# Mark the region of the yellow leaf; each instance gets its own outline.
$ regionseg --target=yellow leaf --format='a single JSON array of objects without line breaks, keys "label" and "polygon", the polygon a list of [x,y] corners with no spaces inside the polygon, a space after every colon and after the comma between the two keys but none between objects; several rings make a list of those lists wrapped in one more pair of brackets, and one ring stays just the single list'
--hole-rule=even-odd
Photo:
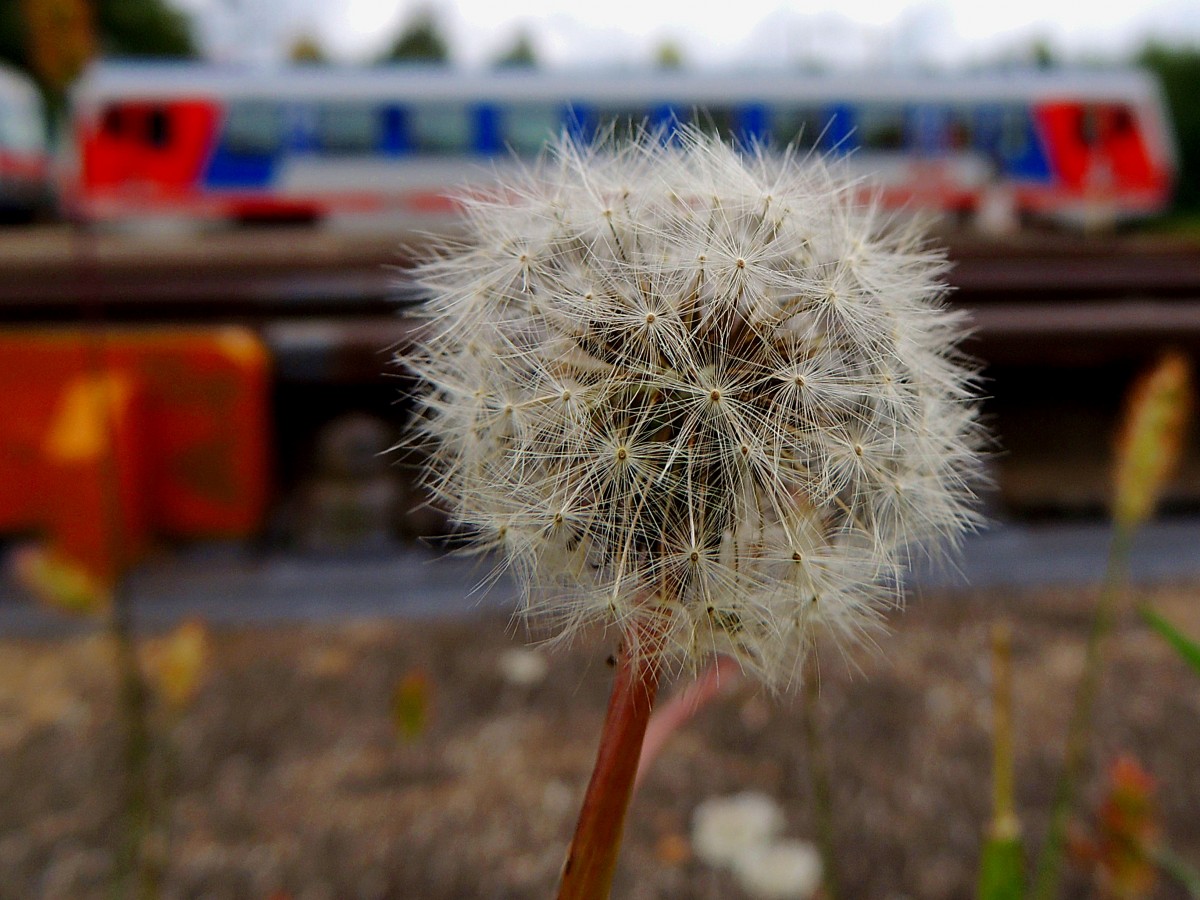
[{"label": "yellow leaf", "polygon": [[209,628],[199,619],[191,619],[184,622],[150,649],[147,660],[151,684],[166,705],[177,710],[185,709],[195,698],[203,684],[207,674],[212,653]]},{"label": "yellow leaf", "polygon": [[79,563],[43,547],[30,546],[15,553],[15,568],[18,580],[42,602],[58,610],[80,614],[98,613],[108,608],[112,599],[112,586]]},{"label": "yellow leaf", "polygon": [[1192,403],[1191,367],[1186,357],[1177,352],[1169,352],[1162,357],[1154,367],[1137,381],[1129,393],[1117,446],[1113,516],[1119,526],[1129,529],[1137,528],[1152,515],[1164,485],[1176,468],[1181,456]]}]

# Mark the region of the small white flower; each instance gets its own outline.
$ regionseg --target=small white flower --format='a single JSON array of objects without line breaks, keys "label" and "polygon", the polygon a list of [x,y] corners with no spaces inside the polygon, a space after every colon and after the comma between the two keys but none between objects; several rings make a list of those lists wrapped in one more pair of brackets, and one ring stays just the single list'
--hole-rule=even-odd
[{"label": "small white flower", "polygon": [[541,683],[549,672],[549,665],[544,655],[536,651],[522,648],[512,648],[501,653],[498,659],[498,668],[505,681],[517,687],[530,687]]},{"label": "small white flower", "polygon": [[780,841],[746,848],[733,863],[733,869],[738,882],[749,894],[762,900],[801,900],[814,896],[821,884],[822,868],[820,857],[815,847],[809,843],[798,841]]},{"label": "small white flower", "polygon": [[419,429],[434,446],[430,484],[460,521],[476,529],[479,547],[500,549],[525,591],[525,612],[549,617],[564,638],[597,621],[631,634],[651,635],[662,656],[698,668],[716,653],[729,653],[773,687],[793,684],[817,628],[851,639],[876,623],[882,607],[900,602],[899,577],[913,550],[955,539],[972,521],[970,490],[979,436],[969,371],[956,349],[962,317],[945,308],[944,258],[905,223],[888,222],[862,191],[815,160],[736,150],[695,132],[674,141],[650,134],[629,145],[581,146],[564,138],[533,168],[488,196],[467,198],[466,238],[418,270],[430,295],[426,344],[406,361],[424,383]]},{"label": "small white flower", "polygon": [[692,845],[698,858],[711,866],[732,867],[750,850],[756,851],[768,845],[784,827],[784,815],[775,800],[761,793],[749,791],[730,796],[709,798],[697,806],[693,813],[692,826]]}]

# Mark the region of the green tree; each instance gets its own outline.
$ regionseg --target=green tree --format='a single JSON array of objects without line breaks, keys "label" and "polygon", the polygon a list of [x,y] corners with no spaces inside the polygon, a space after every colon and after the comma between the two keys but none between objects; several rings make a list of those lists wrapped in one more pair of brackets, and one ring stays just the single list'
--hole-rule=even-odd
[{"label": "green tree", "polygon": [[322,46],[316,37],[310,34],[304,33],[296,37],[292,42],[288,51],[288,61],[299,64],[323,64],[328,62],[328,57]]},{"label": "green tree", "polygon": [[197,55],[197,48],[188,17],[164,0],[94,0],[96,26],[102,54],[120,56],[175,58],[189,58]]},{"label": "green tree", "polygon": [[[143,57],[194,57],[197,51],[189,19],[165,0],[91,0],[92,21],[100,54],[108,55]],[[39,77],[35,71],[24,4],[10,0],[0,0],[0,60]]]},{"label": "green tree", "polygon": [[29,67],[47,92],[53,97],[60,97],[96,52],[92,12],[85,0],[22,0],[20,5],[25,23],[25,53]]},{"label": "green tree", "polygon": [[1200,83],[1200,47],[1171,47],[1158,43],[1150,43],[1138,55],[1138,62],[1156,75],[1161,83],[1178,145],[1180,170],[1175,205],[1178,211],[1200,212],[1200,105],[1197,101],[1197,87]]},{"label": "green tree", "polygon": [[1046,37],[1039,37],[1034,40],[1029,48],[1030,60],[1035,67],[1042,70],[1057,68],[1060,63],[1057,55],[1051,42]]},{"label": "green tree", "polygon": [[523,29],[516,36],[511,46],[505,51],[496,57],[493,63],[494,68],[523,68],[532,69],[538,66],[537,54],[531,35]]},{"label": "green tree", "polygon": [[449,62],[449,45],[431,8],[423,8],[416,11],[403,27],[387,52],[383,55],[382,60],[386,62],[397,61],[434,63],[444,64]]},{"label": "green tree", "polygon": [[26,27],[20,4],[9,0],[0,4],[0,61],[19,68],[27,69],[26,52]]},{"label": "green tree", "polygon": [[656,68],[664,70],[677,70],[683,68],[685,63],[685,57],[682,47],[675,41],[669,39],[660,42],[654,52],[654,64]]}]

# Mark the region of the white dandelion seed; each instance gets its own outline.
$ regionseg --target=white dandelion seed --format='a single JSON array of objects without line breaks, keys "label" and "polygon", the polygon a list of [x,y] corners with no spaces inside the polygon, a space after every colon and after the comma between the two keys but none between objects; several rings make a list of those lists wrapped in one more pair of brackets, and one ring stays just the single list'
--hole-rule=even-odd
[{"label": "white dandelion seed", "polygon": [[962,316],[945,308],[945,257],[905,223],[888,222],[861,190],[816,160],[733,148],[689,131],[673,142],[651,133],[625,146],[560,141],[533,167],[487,196],[467,199],[466,238],[421,267],[416,274],[429,291],[427,340],[404,361],[424,384],[418,429],[434,445],[429,484],[459,520],[477,530],[480,546],[502,551],[524,589],[526,612],[550,618],[564,638],[597,621],[655,637],[662,659],[697,668],[717,653],[728,653],[772,687],[793,684],[817,628],[848,639],[862,635],[899,596],[900,574],[914,550],[951,542],[970,526],[979,435],[970,367],[957,350]]}]

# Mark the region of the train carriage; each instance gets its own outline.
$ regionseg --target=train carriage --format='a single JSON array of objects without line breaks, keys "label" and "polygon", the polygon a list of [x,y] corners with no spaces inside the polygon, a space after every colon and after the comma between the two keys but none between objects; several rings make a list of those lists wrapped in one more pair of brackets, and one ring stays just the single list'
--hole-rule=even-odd
[{"label": "train carriage", "polygon": [[49,203],[50,168],[43,105],[36,87],[30,78],[13,69],[0,65],[0,220],[26,220],[47,207]]},{"label": "train carriage", "polygon": [[788,73],[651,73],[466,72],[424,67],[353,69],[309,66],[265,71],[192,65],[101,64],[88,71],[72,95],[72,126],[78,156],[65,194],[75,212],[90,221],[297,219],[397,217],[432,225],[454,210],[446,194],[472,181],[484,181],[515,158],[536,154],[548,137],[565,129],[586,137],[604,128],[689,122],[736,140],[789,144],[843,157],[852,171],[872,174],[886,205],[971,215],[990,206],[1067,222],[1101,217],[1117,221],[1156,214],[1169,203],[1176,162],[1163,105],[1154,81],[1139,72],[1002,74],[974,76],[810,76]]}]

